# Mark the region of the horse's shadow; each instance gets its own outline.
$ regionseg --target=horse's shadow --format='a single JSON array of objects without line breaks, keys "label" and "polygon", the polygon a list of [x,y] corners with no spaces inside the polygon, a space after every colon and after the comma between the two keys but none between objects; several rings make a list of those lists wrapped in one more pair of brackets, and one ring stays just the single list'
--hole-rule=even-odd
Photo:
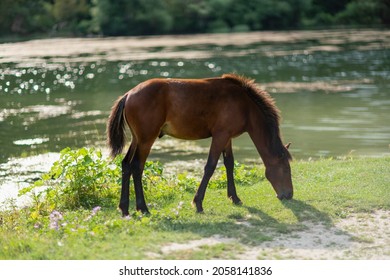
[{"label": "horse's shadow", "polygon": [[[281,201],[284,207],[290,209],[296,219],[296,223],[286,222],[281,220],[255,207],[242,205],[242,207],[248,211],[246,217],[231,215],[228,221],[220,222],[216,222],[211,219],[208,221],[207,216],[207,212],[197,221],[185,222],[180,224],[180,227],[173,225],[171,220],[167,220],[166,228],[176,231],[195,233],[203,238],[209,238],[217,235],[229,238],[233,238],[239,243],[245,246],[262,246],[264,242],[286,238],[289,239],[294,237],[305,231],[309,231],[312,238],[316,238],[321,239],[323,233],[332,233],[338,235],[345,235],[345,240],[349,239],[350,235],[336,227],[330,215],[303,201],[294,199],[287,201]],[[291,244],[291,248],[299,247],[307,249],[321,249],[329,247],[329,243],[323,242],[307,242],[301,245],[295,242]],[[290,246],[287,242],[286,248]]]},{"label": "horse's shadow", "polygon": [[[295,217],[296,221],[295,223],[287,222],[280,220],[269,214],[255,207],[246,206],[242,206],[251,214],[252,218],[248,222],[254,225],[254,230],[258,232],[264,232],[272,238],[281,234],[292,234],[295,232],[304,230],[311,226],[321,225],[326,228],[331,228],[335,226],[330,216],[326,213],[319,210],[313,206],[303,201],[292,199],[294,200],[284,201],[281,202],[285,208],[289,209]],[[258,221],[264,221],[259,223]]]}]

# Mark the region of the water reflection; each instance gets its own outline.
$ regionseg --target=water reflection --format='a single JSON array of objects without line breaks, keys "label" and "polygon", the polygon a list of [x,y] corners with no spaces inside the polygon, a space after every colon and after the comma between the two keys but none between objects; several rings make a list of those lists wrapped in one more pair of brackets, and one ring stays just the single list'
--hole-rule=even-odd
[{"label": "water reflection", "polygon": [[[360,155],[376,155],[389,154],[390,134],[389,122],[390,96],[389,84],[390,74],[390,50],[384,47],[390,43],[390,32],[372,31],[357,32],[345,31],[324,31],[318,32],[229,34],[225,35],[185,37],[181,38],[157,37],[152,40],[132,38],[92,40],[63,39],[61,44],[87,44],[80,50],[73,46],[62,50],[54,48],[49,56],[32,47],[27,54],[12,53],[12,46],[6,51],[10,54],[0,58],[3,64],[0,70],[0,142],[0,162],[4,162],[10,157],[52,151],[57,152],[66,146],[79,147],[86,145],[105,146],[105,123],[113,101],[136,84],[153,77],[200,77],[219,76],[224,73],[235,72],[252,77],[274,96],[283,116],[282,131],[285,141],[293,142],[292,151],[295,158],[347,155],[351,152]],[[185,160],[196,159],[207,153],[209,141],[183,143],[169,138],[158,140],[153,151],[154,158],[167,159],[181,157]],[[234,141],[237,159],[255,159],[259,158],[248,136],[244,135]],[[79,55],[82,49],[86,53],[87,45],[91,47],[91,53]]]}]

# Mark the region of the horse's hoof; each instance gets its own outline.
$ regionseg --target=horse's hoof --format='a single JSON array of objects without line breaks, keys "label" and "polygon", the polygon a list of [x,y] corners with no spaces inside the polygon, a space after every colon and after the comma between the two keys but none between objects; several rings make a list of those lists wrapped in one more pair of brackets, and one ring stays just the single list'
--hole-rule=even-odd
[{"label": "horse's hoof", "polygon": [[203,213],[203,210],[202,203],[196,202],[197,201],[192,201],[192,207],[196,207],[197,211],[197,213]]},{"label": "horse's hoof", "polygon": [[243,205],[243,204],[241,200],[237,200],[239,201],[233,201],[234,205],[240,206]]},{"label": "horse's hoof", "polygon": [[122,217],[126,217],[129,216],[129,212],[127,211],[126,211],[119,209],[122,215]]},{"label": "horse's hoof", "polygon": [[241,205],[243,204],[241,200],[237,197],[229,196],[231,197],[227,197],[232,201],[233,204],[237,205]]}]

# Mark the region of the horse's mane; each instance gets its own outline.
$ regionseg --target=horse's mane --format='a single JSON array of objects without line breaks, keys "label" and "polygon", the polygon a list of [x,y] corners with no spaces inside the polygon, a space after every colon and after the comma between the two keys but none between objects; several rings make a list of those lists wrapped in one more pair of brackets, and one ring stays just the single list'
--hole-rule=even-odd
[{"label": "horse's mane", "polygon": [[225,74],[221,76],[223,79],[227,79],[243,87],[250,98],[258,107],[262,113],[266,124],[266,128],[270,136],[269,146],[273,154],[280,157],[285,157],[291,160],[291,155],[282,143],[280,133],[279,126],[281,117],[280,116],[280,111],[276,106],[273,98],[265,91],[259,88],[254,81],[245,77],[234,74]]}]

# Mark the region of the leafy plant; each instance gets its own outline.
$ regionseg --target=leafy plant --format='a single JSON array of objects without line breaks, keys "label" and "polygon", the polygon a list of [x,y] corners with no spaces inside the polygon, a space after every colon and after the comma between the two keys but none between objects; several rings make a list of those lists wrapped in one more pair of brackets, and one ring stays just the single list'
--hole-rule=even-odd
[{"label": "leafy plant", "polygon": [[[122,176],[121,169],[121,162],[124,156],[119,156],[112,161],[108,158],[104,158],[101,151],[93,148],[83,148],[76,150],[66,148],[60,152],[60,159],[54,163],[49,172],[45,174],[32,185],[21,190],[19,195],[29,194],[32,201],[32,207],[31,218],[36,219],[40,214],[48,215],[55,210],[72,210],[80,208],[90,209],[97,206],[116,207],[120,196],[119,191]],[[145,163],[143,182],[143,187],[146,195],[149,201],[155,203],[159,201],[166,201],[173,197],[176,190],[173,178],[168,178],[163,175],[163,166],[159,161],[155,162],[149,161]]]},{"label": "leafy plant", "polygon": [[120,160],[118,158],[112,162],[104,159],[100,150],[83,148],[76,150],[72,150],[68,148],[61,151],[59,160],[55,162],[48,173],[44,174],[40,180],[36,181],[33,185],[21,190],[20,194],[30,193],[33,198],[35,209],[39,212],[44,210],[49,211],[56,209],[65,209],[90,208],[97,205],[113,205],[113,199],[118,199],[118,187],[121,172],[119,166]]}]

